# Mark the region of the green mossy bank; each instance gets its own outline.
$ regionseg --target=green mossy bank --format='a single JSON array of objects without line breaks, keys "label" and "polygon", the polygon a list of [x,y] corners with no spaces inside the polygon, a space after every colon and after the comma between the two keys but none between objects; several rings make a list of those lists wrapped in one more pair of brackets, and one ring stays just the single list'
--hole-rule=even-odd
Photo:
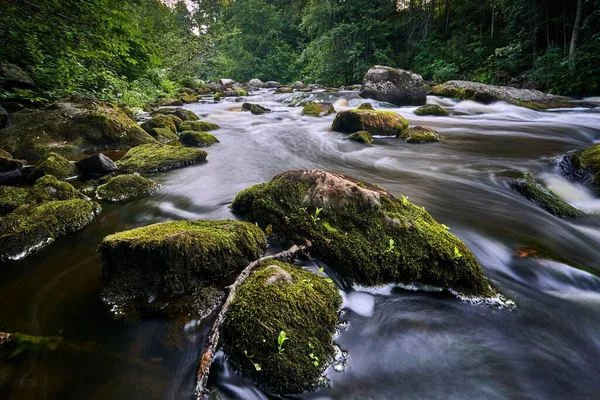
[{"label": "green mossy bank", "polygon": [[[304,270],[300,267],[266,259],[238,289],[229,309],[222,331],[223,345],[233,364],[260,386],[276,394],[299,393],[314,388],[319,377],[334,358],[333,336],[338,322],[338,310],[341,304],[340,295],[332,282],[320,276]],[[278,338],[282,330],[288,339],[279,346]]]},{"label": "green mossy bank", "polygon": [[369,285],[418,282],[444,288],[450,288],[467,296],[493,296],[494,292],[474,256],[464,244],[449,232],[447,227],[435,221],[424,209],[411,203],[405,198],[398,198],[380,187],[333,172],[318,170],[294,170],[280,174],[267,183],[256,185],[238,193],[231,207],[232,211],[264,226],[272,225],[273,233],[286,242],[301,243],[308,238],[313,244],[311,251],[320,257],[348,282]]},{"label": "green mossy bank", "polygon": [[202,150],[186,147],[165,145],[153,144],[149,144],[132,148],[116,163],[121,171],[128,173],[149,173],[169,170],[183,167],[203,162],[206,160],[207,153]]}]

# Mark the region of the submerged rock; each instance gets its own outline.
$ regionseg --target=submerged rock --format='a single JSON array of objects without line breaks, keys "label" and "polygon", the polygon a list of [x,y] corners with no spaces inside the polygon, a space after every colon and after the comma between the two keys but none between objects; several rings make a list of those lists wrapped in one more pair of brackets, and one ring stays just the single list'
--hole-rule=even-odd
[{"label": "submerged rock", "polygon": [[45,175],[52,175],[58,179],[63,180],[77,176],[79,172],[75,164],[71,163],[70,161],[56,153],[50,152],[35,165],[28,178],[31,180],[36,180]]},{"label": "submerged rock", "polygon": [[405,140],[406,143],[421,143],[436,142],[440,141],[440,137],[437,131],[431,128],[427,127],[419,126],[415,126],[403,130],[399,137]]},{"label": "submerged rock", "polygon": [[302,115],[308,116],[319,117],[333,114],[336,112],[334,107],[332,103],[324,102],[310,102],[303,105]]},{"label": "submerged rock", "polygon": [[153,137],[160,143],[165,143],[177,139],[177,126],[171,115],[158,114],[143,123],[142,123],[141,127]]},{"label": "submerged rock", "polygon": [[181,124],[180,129],[182,131],[190,131],[205,132],[220,129],[219,125],[212,123],[204,121],[186,121]]},{"label": "submerged rock", "polygon": [[405,70],[382,66],[377,65],[369,69],[363,78],[363,82],[358,96],[365,98],[371,98],[379,101],[383,101],[398,105],[420,105],[426,103],[426,98],[429,88],[420,75]]},{"label": "submerged rock", "polygon": [[219,141],[214,135],[207,133],[203,132],[191,131],[185,131],[180,134],[180,139],[181,143],[188,146],[201,147],[207,147],[213,144],[219,143]]},{"label": "submerged rock", "polygon": [[448,232],[448,228],[434,220],[423,208],[415,206],[404,197],[398,198],[381,188],[338,173],[318,170],[294,170],[280,174],[267,183],[256,185],[239,193],[232,204],[232,211],[246,217],[262,226],[272,225],[273,234],[287,242],[301,243],[308,238],[312,243],[311,253],[320,257],[348,282],[369,285],[418,282],[443,288],[450,288],[464,295],[473,296],[492,296],[494,292],[476,259],[466,246],[457,238]]},{"label": "submerged rock", "polygon": [[116,304],[123,306],[143,306],[153,301],[173,299],[190,294],[200,286],[218,283],[245,268],[247,264],[260,256],[266,249],[266,237],[260,228],[252,224],[235,221],[226,220],[222,221],[175,221],[155,224],[107,236],[99,246],[102,266],[102,297],[109,305]]},{"label": "submerged rock", "polygon": [[28,193],[26,200],[27,204],[39,204],[50,201],[55,201],[77,199],[89,200],[88,198],[73,187],[70,183],[59,180],[54,175],[45,175],[38,179]]},{"label": "submerged rock", "polygon": [[367,131],[372,135],[395,136],[400,135],[402,131],[408,127],[408,122],[404,117],[393,111],[382,111],[365,108],[368,106],[361,105],[360,108],[342,111],[337,114],[333,122],[332,130],[345,133],[353,133],[359,131]]},{"label": "submerged rock", "polygon": [[272,111],[258,104],[248,103],[243,103],[242,105],[242,109],[250,112],[255,115],[260,115]]},{"label": "submerged rock", "polygon": [[99,199],[111,202],[119,202],[146,197],[156,192],[161,186],[137,174],[127,174],[125,175],[119,175],[112,178],[97,188],[96,193]]},{"label": "submerged rock", "polygon": [[[223,345],[233,364],[242,371],[243,375],[251,378],[260,386],[276,394],[300,393],[315,387],[320,376],[333,359],[334,355],[333,337],[338,321],[338,310],[341,304],[341,298],[333,283],[300,267],[275,261],[265,261],[250,276],[244,283],[237,288],[236,294],[231,303],[222,331]],[[284,337],[288,339],[279,344]]]},{"label": "submerged rock", "polygon": [[11,114],[11,125],[0,133],[0,146],[10,151],[14,156],[30,160],[38,160],[51,151],[64,155],[77,155],[87,150],[110,149],[125,149],[142,144],[155,142],[154,138],[149,135],[121,109],[108,103],[101,102],[89,97],[73,96],[57,103],[51,109],[24,110]]},{"label": "submerged rock", "polygon": [[579,162],[582,168],[586,170],[590,171],[593,176],[592,180],[587,184],[590,188],[596,195],[600,196],[600,144],[596,144],[582,152],[579,158]]},{"label": "submerged rock", "polygon": [[521,89],[505,86],[499,86],[467,81],[456,81],[451,81],[435,86],[430,89],[432,93],[441,96],[455,98],[463,100],[472,100],[484,103],[490,103],[495,101],[502,100],[520,106],[536,110],[545,110],[550,108],[567,107],[573,106],[567,99],[562,97],[544,93],[540,91],[529,89]]},{"label": "submerged rock", "polygon": [[526,198],[552,214],[559,217],[577,217],[584,214],[561,199],[554,193],[546,187],[538,182],[528,173],[522,173],[522,177],[511,182],[511,187]]},{"label": "submerged rock", "polygon": [[571,153],[561,158],[559,165],[561,171],[570,181],[582,183],[588,187],[596,196],[600,196],[600,144],[596,144],[583,151]]},{"label": "submerged rock", "polygon": [[196,114],[191,111],[181,108],[160,108],[152,113],[152,116],[163,114],[161,115],[173,115],[177,117],[183,121],[196,121],[200,119]]},{"label": "submerged rock", "polygon": [[148,173],[171,170],[202,162],[206,160],[207,153],[202,150],[186,147],[152,144],[132,148],[116,163],[120,170],[127,173]]},{"label": "submerged rock", "polygon": [[414,114],[420,116],[447,116],[449,115],[447,111],[440,106],[438,105],[432,104],[428,104],[420,107],[415,110],[414,109]]},{"label": "submerged rock", "polygon": [[88,174],[93,175],[104,175],[114,171],[118,168],[114,161],[113,161],[108,157],[101,153],[96,153],[77,162],[76,165],[80,170]]},{"label": "submerged rock", "polygon": [[98,205],[90,201],[78,199],[61,201],[50,201],[37,206],[27,204],[19,207],[10,214],[0,218],[0,261],[21,258],[39,249],[56,238],[79,230],[91,223],[100,210]]},{"label": "submerged rock", "polygon": [[352,134],[347,137],[347,139],[353,141],[366,144],[371,144],[373,143],[373,139],[369,132],[365,131],[360,131]]},{"label": "submerged rock", "polygon": [[26,189],[21,188],[12,186],[0,186],[0,213],[5,214],[10,212],[22,205],[26,203],[26,199],[28,195],[29,191]]}]

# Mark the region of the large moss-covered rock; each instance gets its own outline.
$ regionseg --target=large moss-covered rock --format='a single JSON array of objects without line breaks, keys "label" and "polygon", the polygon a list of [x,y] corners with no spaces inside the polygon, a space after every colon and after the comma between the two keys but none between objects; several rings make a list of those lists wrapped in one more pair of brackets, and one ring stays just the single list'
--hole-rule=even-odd
[{"label": "large moss-covered rock", "polygon": [[58,179],[62,180],[74,177],[78,175],[78,170],[75,164],[72,163],[68,160],[60,155],[53,152],[50,152],[35,165],[29,176],[29,180],[35,180],[45,175],[52,175]]},{"label": "large moss-covered rock", "polygon": [[[333,337],[338,319],[338,309],[341,303],[341,299],[334,284],[320,276],[304,270],[299,267],[275,261],[264,261],[243,284],[239,286],[229,308],[222,332],[224,350],[229,355],[232,362],[244,375],[253,379],[259,386],[278,394],[299,393],[313,388],[326,366],[332,361],[334,354]],[[278,338],[282,331],[288,339],[279,346]]]},{"label": "large moss-covered rock", "polygon": [[432,104],[428,104],[424,106],[422,106],[413,111],[415,115],[420,116],[447,116],[449,115],[447,111],[440,106],[438,105]]},{"label": "large moss-covered rock", "polygon": [[397,105],[416,105],[425,104],[428,87],[420,75],[405,70],[376,65],[368,70],[363,79],[363,83],[359,92],[359,96],[387,102]]},{"label": "large moss-covered rock", "polygon": [[506,86],[499,86],[467,81],[450,81],[430,88],[432,93],[441,96],[465,100],[472,100],[484,103],[490,103],[498,100],[502,100],[516,105],[536,110],[545,110],[550,108],[569,107],[575,106],[565,98],[530,89],[522,89]]},{"label": "large moss-covered rock", "polygon": [[59,180],[52,175],[45,175],[37,180],[27,195],[26,202],[30,204],[38,204],[50,201],[62,200],[79,199],[89,200],[87,197],[73,187],[70,183]]},{"label": "large moss-covered rock", "polygon": [[187,121],[182,123],[180,127],[179,126],[180,131],[192,131],[205,132],[220,129],[219,125],[212,123],[204,121]]},{"label": "large moss-covered rock", "polygon": [[526,198],[552,214],[559,217],[577,217],[582,215],[582,212],[573,207],[561,199],[554,193],[546,187],[538,182],[528,173],[522,173],[521,177],[511,182],[511,187],[514,189]]},{"label": "large moss-covered rock", "polygon": [[57,103],[49,109],[25,110],[11,114],[11,125],[0,132],[0,146],[8,150],[16,157],[31,160],[38,160],[51,151],[67,156],[76,155],[88,150],[109,149],[124,149],[143,144],[156,142],[153,138],[148,134],[120,108],[88,97],[73,97]]},{"label": "large moss-covered rock", "polygon": [[214,135],[207,133],[203,132],[189,131],[185,131],[180,134],[180,139],[181,143],[188,146],[201,147],[207,147],[220,142]]},{"label": "large moss-covered rock", "polygon": [[22,205],[26,203],[26,199],[28,195],[29,191],[26,189],[21,188],[12,186],[0,186],[0,213],[4,214],[12,211]]},{"label": "large moss-covered rock", "polygon": [[102,299],[109,304],[129,305],[184,296],[196,290],[199,285],[214,284],[228,278],[233,274],[242,270],[251,261],[259,257],[266,250],[266,237],[260,228],[252,224],[235,221],[226,220],[222,221],[176,221],[155,224],[144,227],[107,236],[99,246],[102,265]]},{"label": "large moss-covered rock", "polygon": [[111,202],[120,202],[145,197],[155,193],[161,186],[137,174],[127,174],[125,175],[120,175],[112,178],[97,188],[96,193],[99,199]]},{"label": "large moss-covered rock", "polygon": [[143,123],[142,123],[141,127],[153,137],[160,143],[165,143],[177,139],[177,126],[175,122],[172,117],[178,118],[170,115],[158,114]]},{"label": "large moss-covered rock", "polygon": [[294,170],[280,174],[267,183],[256,185],[237,194],[231,210],[263,226],[271,225],[274,234],[287,242],[301,243],[307,238],[314,244],[310,251],[320,257],[348,281],[366,285],[377,285],[396,282],[410,283],[414,281],[439,287],[453,289],[462,294],[476,296],[488,296],[494,293],[475,257],[463,243],[449,232],[447,227],[437,222],[422,208],[414,205],[405,198],[398,198],[381,188],[338,173],[318,170]]},{"label": "large moss-covered rock", "polygon": [[206,160],[207,153],[203,150],[186,147],[165,145],[158,145],[150,144],[132,148],[116,163],[120,170],[127,173],[147,173],[163,171],[179,168],[202,162]]},{"label": "large moss-covered rock", "polygon": [[309,116],[319,117],[333,114],[335,113],[335,109],[332,103],[322,102],[310,102],[305,104],[302,111],[302,115]]},{"label": "large moss-covered rock", "polygon": [[79,230],[91,223],[100,210],[98,204],[82,199],[74,199],[70,200],[45,202],[38,206],[26,204],[18,208],[8,215],[0,218],[0,261],[22,258],[30,253],[39,249],[61,235],[65,235]]},{"label": "large moss-covered rock", "polygon": [[167,115],[173,115],[177,117],[183,121],[196,121],[200,118],[194,113],[192,111],[181,108],[162,108],[153,112],[152,115],[153,116],[160,114]]},{"label": "large moss-covered rock", "polygon": [[427,127],[419,126],[415,126],[403,130],[399,137],[405,140],[406,143],[417,143],[415,144],[423,143],[436,142],[440,141],[440,137],[437,131],[431,128]]},{"label": "large moss-covered rock", "polygon": [[339,132],[352,133],[359,131],[368,131],[371,135],[394,136],[399,136],[403,130],[408,127],[408,123],[406,119],[397,113],[392,111],[384,111],[362,108],[348,110],[342,111],[337,114],[333,122],[332,129]]}]

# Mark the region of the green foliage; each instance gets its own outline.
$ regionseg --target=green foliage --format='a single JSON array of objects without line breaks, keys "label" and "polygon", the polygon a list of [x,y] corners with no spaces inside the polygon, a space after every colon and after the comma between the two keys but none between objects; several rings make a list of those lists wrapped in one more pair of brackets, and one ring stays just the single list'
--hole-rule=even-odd
[{"label": "green foliage", "polygon": [[278,349],[279,353],[282,353],[284,350],[283,345],[286,340],[289,340],[285,331],[281,330],[278,336],[277,342],[278,340]]}]

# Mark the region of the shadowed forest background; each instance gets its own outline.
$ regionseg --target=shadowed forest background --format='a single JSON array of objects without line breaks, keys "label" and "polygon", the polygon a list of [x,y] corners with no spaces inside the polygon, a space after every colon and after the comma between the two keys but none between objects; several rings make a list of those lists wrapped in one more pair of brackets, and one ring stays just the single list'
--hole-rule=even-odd
[{"label": "shadowed forest background", "polygon": [[463,79],[495,84],[535,88],[559,94],[589,95],[600,92],[600,0],[203,0],[171,1],[169,6],[158,0],[6,0],[0,12],[0,60],[21,66],[36,81],[37,89],[0,89],[0,100],[23,99],[40,104],[73,93],[91,93],[99,98],[131,106],[143,104],[183,86],[194,86],[198,79],[211,80],[226,77],[243,82],[253,78],[291,82],[297,79],[334,86],[358,83],[371,65],[380,64],[413,70],[434,83],[455,79]]}]

